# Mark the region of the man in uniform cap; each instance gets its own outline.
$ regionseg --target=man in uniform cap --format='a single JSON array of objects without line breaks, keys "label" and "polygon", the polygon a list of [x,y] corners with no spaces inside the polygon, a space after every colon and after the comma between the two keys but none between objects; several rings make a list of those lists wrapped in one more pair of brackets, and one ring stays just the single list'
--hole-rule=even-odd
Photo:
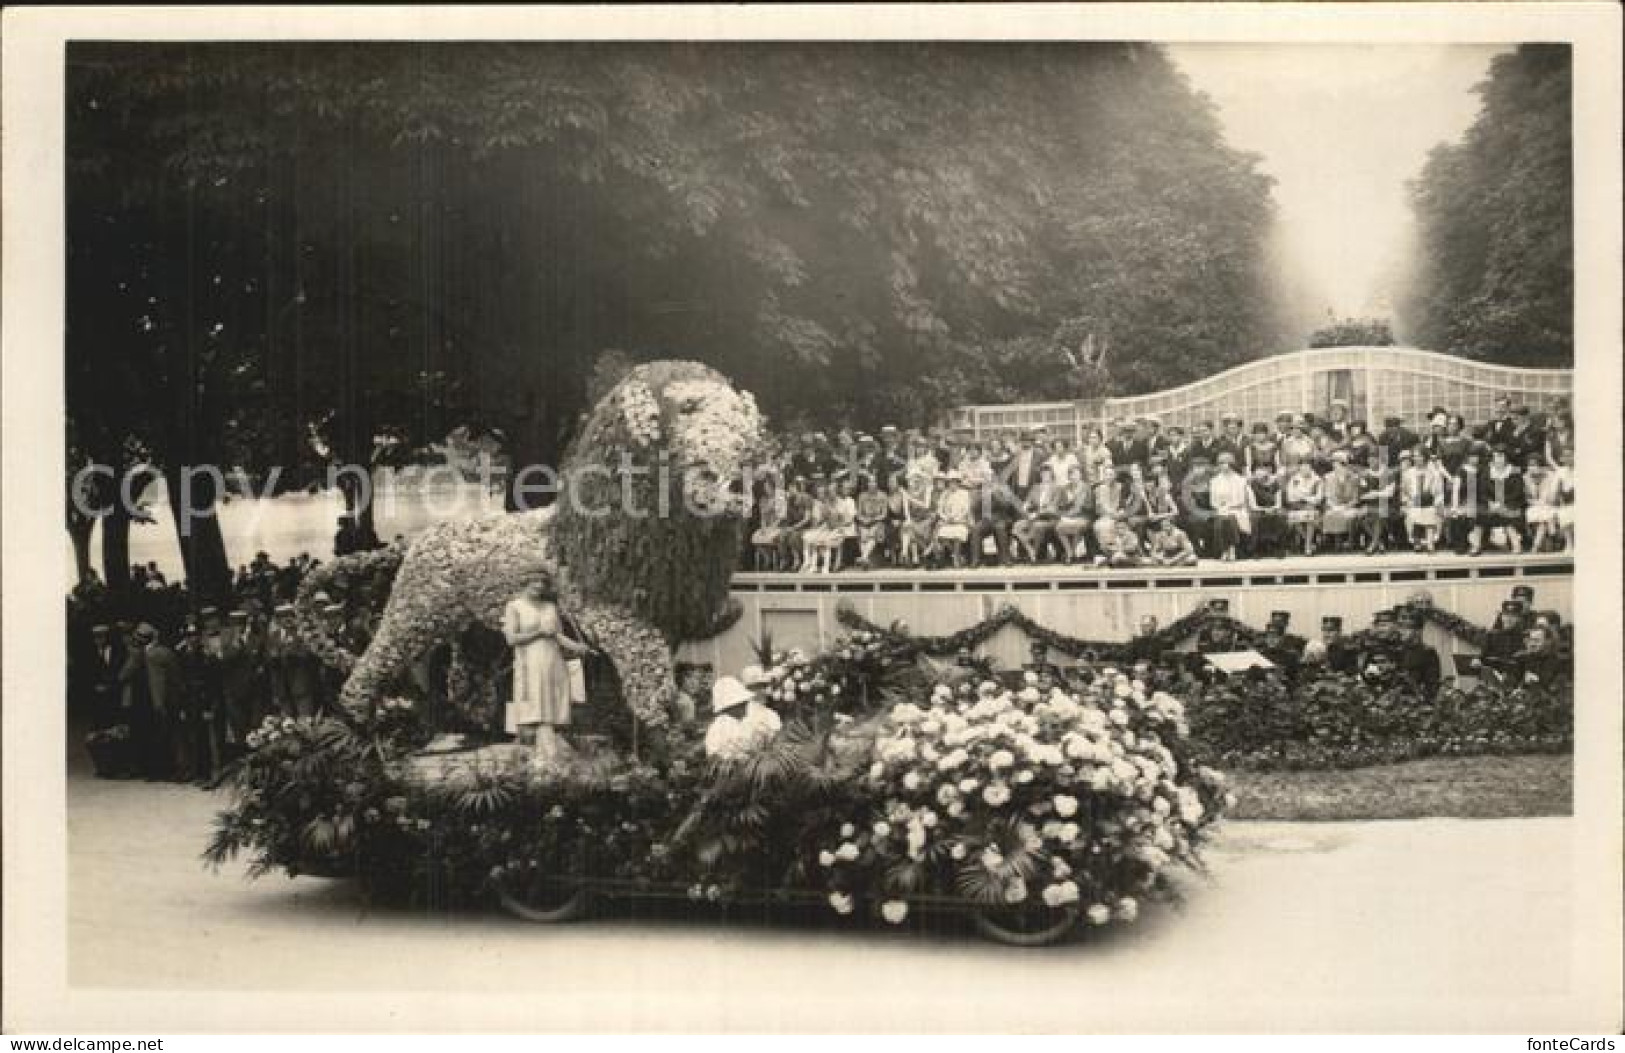
[{"label": "man in uniform cap", "polygon": [[1527,612],[1522,600],[1508,599],[1502,602],[1496,622],[1486,636],[1483,654],[1485,660],[1493,659],[1504,660],[1510,659],[1521,649],[1527,626]]},{"label": "man in uniform cap", "polygon": [[1327,665],[1330,670],[1337,673],[1352,673],[1356,671],[1359,656],[1353,648],[1349,646],[1342,633],[1343,619],[1338,616],[1324,616],[1321,621],[1321,645],[1325,652]]},{"label": "man in uniform cap", "polygon": [[1416,612],[1408,610],[1399,618],[1400,641],[1397,657],[1400,673],[1430,700],[1435,697],[1441,678],[1441,665],[1438,653],[1424,642],[1422,634],[1422,619]]},{"label": "man in uniform cap", "polygon": [[1534,590],[1532,586],[1526,585],[1517,585],[1510,591],[1510,598],[1520,601],[1526,608],[1532,606],[1534,598]]}]

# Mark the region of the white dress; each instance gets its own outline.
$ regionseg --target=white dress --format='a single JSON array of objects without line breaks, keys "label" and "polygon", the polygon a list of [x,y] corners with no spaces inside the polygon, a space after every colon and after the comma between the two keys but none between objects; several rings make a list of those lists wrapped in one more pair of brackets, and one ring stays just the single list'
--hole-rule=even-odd
[{"label": "white dress", "polygon": [[520,725],[531,724],[564,725],[569,723],[571,694],[569,672],[565,656],[555,636],[561,629],[557,606],[550,601],[534,601],[523,596],[509,602],[504,611],[503,632],[512,635],[522,635],[541,630],[555,635],[538,638],[514,648],[513,673],[513,702],[506,708],[504,725],[507,733],[516,733]]}]

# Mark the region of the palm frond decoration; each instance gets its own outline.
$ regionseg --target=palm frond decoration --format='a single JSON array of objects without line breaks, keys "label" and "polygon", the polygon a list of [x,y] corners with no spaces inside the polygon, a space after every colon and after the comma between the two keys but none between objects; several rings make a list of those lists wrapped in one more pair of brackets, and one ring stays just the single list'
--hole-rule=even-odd
[{"label": "palm frond decoration", "polygon": [[771,631],[764,630],[761,636],[750,641],[750,648],[757,664],[765,669],[773,665],[775,652]]},{"label": "palm frond decoration", "polygon": [[968,860],[957,869],[954,879],[954,890],[957,895],[975,902],[990,904],[1003,904],[1007,879],[998,872],[988,869],[977,860]]},{"label": "palm frond decoration", "polygon": [[330,852],[336,846],[337,840],[335,824],[328,817],[319,816],[309,821],[302,830],[301,837],[302,843],[313,852],[320,853]]},{"label": "palm frond decoration", "polygon": [[513,790],[499,781],[489,781],[465,787],[457,795],[455,803],[459,811],[481,814],[493,813],[509,803],[513,798]]}]

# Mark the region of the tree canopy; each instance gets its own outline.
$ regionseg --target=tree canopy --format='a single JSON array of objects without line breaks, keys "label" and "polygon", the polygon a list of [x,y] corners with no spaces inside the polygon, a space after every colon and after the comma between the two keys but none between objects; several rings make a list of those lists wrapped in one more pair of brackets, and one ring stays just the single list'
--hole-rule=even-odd
[{"label": "tree canopy", "polygon": [[1460,141],[1437,146],[1410,188],[1419,246],[1402,312],[1413,343],[1462,355],[1507,364],[1554,367],[1573,365],[1573,226],[1571,100],[1571,54],[1567,44],[1526,44],[1493,60],[1487,79],[1476,88],[1483,101],[1478,117]]},{"label": "tree canopy", "polygon": [[69,49],[68,398],[78,444],[91,457],[139,443],[160,464],[225,463],[301,486],[326,458],[365,464],[382,448],[426,447],[460,426],[503,436],[515,460],[555,462],[589,396],[599,353],[697,358],[736,378],[780,421],[925,423],[957,401],[1076,397],[1173,385],[1276,349],[1266,245],[1273,213],[1268,178],[1224,140],[1213,110],[1156,46],[1135,44],[198,44],[75,44]]}]

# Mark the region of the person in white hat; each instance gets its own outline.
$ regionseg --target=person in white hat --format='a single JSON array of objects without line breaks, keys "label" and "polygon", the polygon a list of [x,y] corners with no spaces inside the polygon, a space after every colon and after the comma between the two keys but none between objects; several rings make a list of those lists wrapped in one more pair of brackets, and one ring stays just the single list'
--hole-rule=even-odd
[{"label": "person in white hat", "polygon": [[781,719],[773,710],[757,701],[753,688],[746,686],[746,681],[758,686],[767,680],[760,667],[751,666],[738,678],[727,676],[718,679],[712,687],[713,720],[707,730],[704,743],[707,756],[724,760],[738,759],[771,741],[781,728]]}]

